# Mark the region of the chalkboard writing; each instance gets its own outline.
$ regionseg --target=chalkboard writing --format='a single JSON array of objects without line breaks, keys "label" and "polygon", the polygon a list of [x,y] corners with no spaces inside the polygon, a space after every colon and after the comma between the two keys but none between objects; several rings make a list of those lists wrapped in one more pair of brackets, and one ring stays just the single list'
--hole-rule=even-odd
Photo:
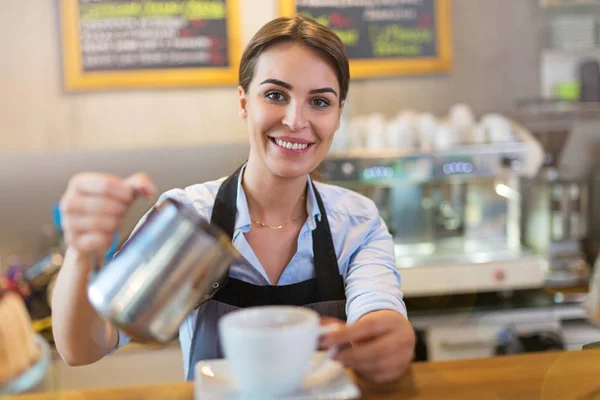
[{"label": "chalkboard writing", "polygon": [[159,68],[172,68],[225,66],[229,63],[227,49],[226,5],[224,0],[213,0],[209,1],[191,0],[131,2],[108,0],[79,0],[79,19],[80,37],[83,54],[83,71],[99,71]]},{"label": "chalkboard writing", "polygon": [[299,14],[311,18],[333,30],[341,39],[345,46],[356,76],[371,76],[410,72],[421,72],[447,70],[450,66],[449,0],[280,0],[281,15]]},{"label": "chalkboard writing", "polygon": [[[151,86],[161,80],[175,84],[193,84],[234,82],[239,43],[239,27],[230,24],[237,24],[237,17],[232,20],[232,10],[237,12],[237,0],[62,0],[63,40],[66,60],[70,66],[71,82],[78,79],[81,84],[87,75],[103,73],[105,87],[115,86],[110,82],[120,82],[117,86],[127,86],[127,81],[136,86],[146,85]],[[147,75],[159,71],[163,75]],[[173,71],[181,72],[173,76]]]},{"label": "chalkboard writing", "polygon": [[[435,56],[436,50],[434,11],[434,0],[406,1],[397,1],[395,6],[386,5],[390,1],[373,0],[366,6],[347,6],[356,2],[341,0],[334,2],[326,0],[297,0],[297,13],[312,18],[334,30],[346,45],[349,58],[353,59],[370,58]],[[334,7],[326,6],[320,6],[319,3],[325,4],[340,3]]]}]

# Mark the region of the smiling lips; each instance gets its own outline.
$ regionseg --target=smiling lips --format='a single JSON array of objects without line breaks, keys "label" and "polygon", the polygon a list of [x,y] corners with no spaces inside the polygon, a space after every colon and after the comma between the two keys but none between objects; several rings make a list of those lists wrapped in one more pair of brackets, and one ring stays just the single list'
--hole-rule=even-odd
[{"label": "smiling lips", "polygon": [[287,141],[279,139],[273,138],[271,138],[272,141],[280,147],[285,148],[289,150],[296,150],[300,151],[304,150],[309,147],[313,143],[303,143]]}]

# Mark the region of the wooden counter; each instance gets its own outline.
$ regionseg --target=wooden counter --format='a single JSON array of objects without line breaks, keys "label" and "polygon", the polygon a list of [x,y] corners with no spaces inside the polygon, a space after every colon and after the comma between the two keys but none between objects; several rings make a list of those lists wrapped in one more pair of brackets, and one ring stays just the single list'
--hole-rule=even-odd
[{"label": "wooden counter", "polygon": [[[390,385],[373,385],[358,381],[364,399],[462,399],[512,399],[579,399],[583,400],[600,399],[600,350],[577,351],[543,353],[461,361],[414,363],[409,372],[399,383]],[[100,390],[64,393],[20,396],[5,398],[16,400],[102,400],[107,399],[140,400],[144,399],[151,400],[167,399],[174,400],[191,400],[193,396],[193,383],[180,384]]]}]

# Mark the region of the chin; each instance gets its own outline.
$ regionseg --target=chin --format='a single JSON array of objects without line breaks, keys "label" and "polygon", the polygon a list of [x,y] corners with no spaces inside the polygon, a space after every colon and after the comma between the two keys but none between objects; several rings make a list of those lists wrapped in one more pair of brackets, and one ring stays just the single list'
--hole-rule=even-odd
[{"label": "chin", "polygon": [[287,161],[279,160],[270,160],[266,163],[269,170],[275,175],[280,177],[289,179],[298,178],[304,176],[308,174],[313,170],[312,166],[305,163],[299,163]]}]

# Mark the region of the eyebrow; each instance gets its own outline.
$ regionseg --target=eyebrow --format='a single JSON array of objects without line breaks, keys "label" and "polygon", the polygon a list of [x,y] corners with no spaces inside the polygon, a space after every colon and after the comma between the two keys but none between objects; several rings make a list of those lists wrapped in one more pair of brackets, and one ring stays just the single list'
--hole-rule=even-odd
[{"label": "eyebrow", "polygon": [[[261,85],[266,84],[273,84],[284,88],[288,90],[292,90],[293,86],[290,84],[286,82],[280,80],[274,79],[266,79],[265,81],[261,82]],[[338,94],[333,88],[329,87],[323,87],[325,88],[321,88],[310,90],[309,94],[327,93],[331,93],[334,94],[337,98]]]}]

